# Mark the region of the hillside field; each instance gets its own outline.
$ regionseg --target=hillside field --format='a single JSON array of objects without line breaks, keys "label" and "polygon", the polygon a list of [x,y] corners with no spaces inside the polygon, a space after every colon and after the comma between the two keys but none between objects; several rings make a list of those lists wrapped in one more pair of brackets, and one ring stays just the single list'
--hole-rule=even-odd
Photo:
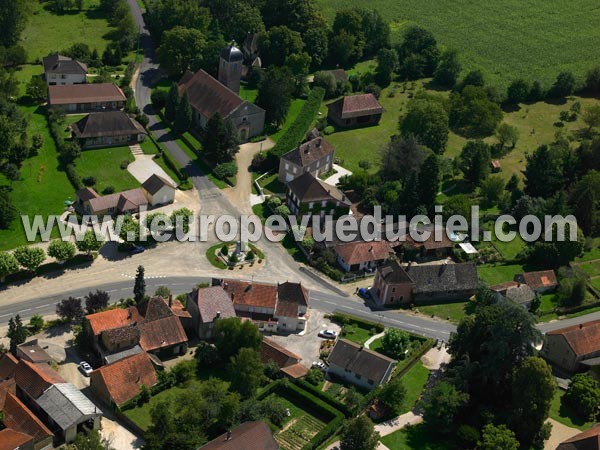
[{"label": "hillside field", "polygon": [[521,77],[532,81],[538,79],[546,86],[550,86],[560,71],[571,70],[579,79],[583,79],[588,69],[598,61],[598,47],[600,43],[600,29],[597,25],[600,12],[600,4],[592,0],[575,0],[568,2],[536,0],[505,0],[501,2],[476,2],[469,0],[440,0],[434,1],[405,0],[316,0],[328,19],[333,20],[336,11],[346,8],[358,7],[378,10],[391,25],[393,41],[399,41],[403,31],[409,24],[416,24],[431,30],[442,47],[458,49],[464,70],[483,69],[490,83],[504,88],[512,79]]}]

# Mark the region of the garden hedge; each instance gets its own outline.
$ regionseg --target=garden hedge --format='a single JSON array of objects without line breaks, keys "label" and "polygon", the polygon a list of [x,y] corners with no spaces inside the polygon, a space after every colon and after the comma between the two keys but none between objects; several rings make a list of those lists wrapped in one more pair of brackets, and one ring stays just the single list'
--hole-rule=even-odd
[{"label": "garden hedge", "polygon": [[342,325],[346,324],[358,326],[358,327],[369,330],[370,329],[375,329],[379,334],[385,330],[385,326],[379,323],[372,322],[358,317],[336,312],[331,315],[331,320]]}]

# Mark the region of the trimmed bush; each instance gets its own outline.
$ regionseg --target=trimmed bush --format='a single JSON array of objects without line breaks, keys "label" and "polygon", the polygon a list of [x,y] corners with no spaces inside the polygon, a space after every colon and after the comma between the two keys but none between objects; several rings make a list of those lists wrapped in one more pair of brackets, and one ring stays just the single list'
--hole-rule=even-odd
[{"label": "trimmed bush", "polygon": [[335,132],[335,128],[332,126],[327,126],[323,129],[323,133],[326,135],[330,135],[334,133]]},{"label": "trimmed bush", "polygon": [[374,329],[379,333],[383,332],[385,329],[384,325],[366,320],[353,316],[337,312],[331,315],[331,320],[341,325],[347,324],[356,326],[367,330]]},{"label": "trimmed bush", "polygon": [[237,174],[238,170],[237,166],[235,162],[230,162],[226,163],[219,164],[214,168],[213,173],[220,179],[224,180],[228,178],[233,177]]}]

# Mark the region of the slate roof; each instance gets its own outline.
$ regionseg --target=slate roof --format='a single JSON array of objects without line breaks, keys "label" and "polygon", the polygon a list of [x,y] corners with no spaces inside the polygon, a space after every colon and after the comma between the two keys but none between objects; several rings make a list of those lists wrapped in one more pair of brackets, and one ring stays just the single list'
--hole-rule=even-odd
[{"label": "slate roof", "polygon": [[76,192],[76,197],[82,201],[84,202],[94,198],[97,198],[101,196],[93,189],[89,187],[84,187]]},{"label": "slate roof", "polygon": [[344,193],[340,191],[337,187],[330,185],[315,177],[309,171],[288,183],[288,189],[297,196],[301,203],[324,201],[338,201],[342,204],[349,206],[352,204],[351,203]]},{"label": "slate roof", "polygon": [[584,356],[597,351],[600,349],[600,319],[571,326],[556,330],[547,332],[546,335],[561,335],[577,356]]},{"label": "slate roof", "polygon": [[275,342],[275,341],[266,337],[263,337],[260,350],[261,362],[264,364],[271,362],[275,363],[280,369],[299,362],[301,361],[301,357]]},{"label": "slate roof", "polygon": [[245,101],[235,93],[201,69],[194,74],[187,72],[183,76],[178,85],[180,95],[187,93],[189,102],[192,107],[201,113],[204,117],[209,118],[218,112],[223,118],[226,118],[242,105]]},{"label": "slate roof", "polygon": [[233,280],[223,280],[223,288],[232,300],[234,305],[244,305],[258,307],[270,308],[275,309],[277,301],[277,285],[264,283]]},{"label": "slate roof", "polygon": [[381,383],[395,361],[387,357],[358,344],[344,339],[338,339],[333,348],[328,358],[329,363],[350,371],[363,377],[374,381],[378,384]]},{"label": "slate roof", "polygon": [[101,415],[102,411],[97,408],[85,395],[72,384],[63,382],[55,384],[46,390],[36,401],[40,408],[63,430],[65,430],[74,425],[79,423],[87,418]]},{"label": "slate roof", "polygon": [[218,437],[198,449],[199,450],[279,450],[279,446],[275,440],[267,424],[263,422],[255,421],[257,422],[246,422],[234,428],[229,432]]},{"label": "slate roof", "polygon": [[107,365],[118,361],[129,356],[135,355],[139,353],[144,352],[139,345],[134,345],[132,347],[112,353],[104,356],[104,359]]},{"label": "slate roof", "polygon": [[32,398],[36,399],[51,386],[57,383],[63,383],[65,382],[63,378],[47,364],[37,364],[21,359],[17,366],[15,377],[18,386],[23,390],[29,394]]},{"label": "slate roof", "polygon": [[92,384],[99,383],[103,383],[114,403],[119,406],[126,402],[140,393],[141,386],[143,385],[149,388],[155,385],[159,381],[151,361],[146,353],[142,352],[132,356],[129,356],[111,364],[106,365],[94,370],[90,376],[90,381]]},{"label": "slate roof", "polygon": [[18,346],[18,349],[23,353],[23,357],[28,360],[35,363],[42,362],[48,363],[47,362],[51,361],[51,358],[46,351],[42,348],[34,341],[34,342],[25,343]]},{"label": "slate roof", "polygon": [[299,308],[302,306],[308,307],[309,301],[309,295],[308,290],[299,283],[285,282],[277,286],[277,303],[275,311],[275,316],[282,317],[290,317],[297,318],[300,314]]},{"label": "slate roof", "polygon": [[0,431],[0,450],[19,450],[19,448],[31,442],[33,439],[32,437],[26,434],[22,433],[10,428],[6,428],[1,430]]},{"label": "slate roof", "polygon": [[224,59],[229,62],[238,62],[243,60],[243,54],[239,48],[236,45],[235,41],[234,41],[220,51],[220,58]]},{"label": "slate roof", "polygon": [[413,281],[408,275],[398,262],[394,260],[390,262],[385,265],[378,268],[378,271],[380,275],[386,283],[395,284],[412,284]]},{"label": "slate roof", "polygon": [[360,242],[351,242],[339,245],[334,248],[334,252],[344,260],[348,265],[353,265],[365,262],[371,262],[384,260],[389,258],[393,250],[388,241],[380,240],[382,241]]},{"label": "slate roof", "polygon": [[72,74],[88,74],[87,65],[78,61],[72,59],[66,56],[55,53],[43,58],[42,61],[45,73]]},{"label": "slate roof", "polygon": [[600,450],[600,424],[597,424],[585,431],[576,435],[560,444],[556,450]]},{"label": "slate roof", "polygon": [[318,136],[303,143],[294,149],[282,156],[281,159],[291,162],[297,166],[304,167],[335,152],[335,148],[322,137]]},{"label": "slate roof", "polygon": [[197,302],[200,318],[203,323],[211,323],[219,312],[221,318],[227,318],[236,317],[236,315],[232,300],[226,291],[220,286],[214,286],[206,288],[198,289],[195,301]]},{"label": "slate roof", "polygon": [[499,292],[500,293],[505,294],[508,289],[512,287],[516,287],[520,285],[521,284],[515,281],[508,281],[510,282],[506,282],[494,285],[489,286],[489,289],[495,292]]},{"label": "slate roof", "polygon": [[144,128],[138,122],[123,111],[106,111],[104,112],[94,112],[87,115],[76,123],[69,125],[72,131],[77,138],[90,138],[110,136],[124,136],[138,134],[147,134]]},{"label": "slate roof", "polygon": [[536,293],[532,288],[525,284],[522,284],[518,286],[514,286],[510,287],[506,290],[505,297],[519,304],[524,305],[529,303],[536,298]]},{"label": "slate roof", "polygon": [[428,264],[420,265],[412,264],[404,269],[415,284],[414,291],[415,294],[431,294],[442,293],[450,291],[456,291],[473,290],[477,288],[478,284],[478,278],[476,266],[472,263],[460,263],[456,264]]},{"label": "slate roof", "polygon": [[139,208],[140,206],[149,204],[141,187],[107,195],[95,197],[90,199],[89,202],[93,212],[106,210],[110,208],[114,208],[119,212],[124,212]]},{"label": "slate roof", "polygon": [[35,414],[31,411],[12,393],[6,393],[3,410],[4,416],[4,422],[5,426],[26,434],[30,436],[37,442],[53,436],[52,432],[47,428]]},{"label": "slate roof", "polygon": [[343,119],[347,119],[362,116],[383,113],[383,108],[374,95],[370,93],[346,96],[327,105],[328,109],[332,112],[338,115]]},{"label": "slate roof", "polygon": [[520,281],[525,283],[535,290],[542,289],[552,288],[558,286],[558,284],[554,270],[545,270],[543,271],[527,272],[515,276],[515,281]]},{"label": "slate roof", "polygon": [[155,174],[152,174],[143,184],[142,182],[142,187],[152,195],[156,194],[157,192],[165,186],[167,186],[173,189],[175,188],[170,181]]},{"label": "slate roof", "polygon": [[139,304],[137,307],[139,314],[144,317],[144,321],[152,321],[164,318],[171,317],[173,313],[167,304],[162,297],[158,296],[159,297],[152,297],[145,301]]},{"label": "slate roof", "polygon": [[55,85],[48,86],[49,92],[48,98],[49,104],[54,105],[81,103],[112,102],[126,102],[126,97],[119,87],[112,83],[94,83],[91,84]]},{"label": "slate roof", "polygon": [[11,354],[7,352],[0,356],[0,380],[14,377],[15,375],[16,368],[18,364],[18,360]]}]

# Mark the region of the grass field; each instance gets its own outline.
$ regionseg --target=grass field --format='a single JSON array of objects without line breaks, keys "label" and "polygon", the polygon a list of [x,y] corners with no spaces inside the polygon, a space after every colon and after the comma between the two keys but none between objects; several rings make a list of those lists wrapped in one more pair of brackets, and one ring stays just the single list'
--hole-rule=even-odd
[{"label": "grass field", "polygon": [[371,337],[375,334],[372,330],[364,328],[354,325],[344,325],[342,335],[343,339],[344,338],[362,345]]},{"label": "grass field", "polygon": [[100,195],[106,187],[112,186],[116,192],[139,187],[140,183],[130,174],[128,170],[120,167],[121,163],[127,161],[131,163],[134,159],[129,147],[109,147],[111,148],[93,149],[83,151],[80,158],[75,161],[77,171],[81,178],[92,176],[96,178],[96,184],[94,188]]},{"label": "grass field", "polygon": [[424,367],[422,363],[418,362],[401,377],[403,383],[407,390],[407,393],[404,399],[401,414],[411,411],[414,407],[418,399],[419,399],[428,380],[430,371]]},{"label": "grass field", "polygon": [[524,272],[523,266],[519,264],[490,264],[488,265],[482,265],[478,266],[478,275],[481,280],[491,285],[514,280],[514,275]]},{"label": "grass field", "polygon": [[418,306],[418,309],[422,314],[431,315],[438,317],[444,320],[449,320],[450,322],[457,323],[466,315],[465,308],[468,302],[455,302],[453,303],[446,303],[435,305]]},{"label": "grass field", "polygon": [[550,85],[561,70],[572,70],[580,79],[597,59],[597,44],[600,31],[597,26],[597,2],[590,0],[576,0],[572,2],[559,2],[506,0],[502,2],[474,2],[467,0],[441,0],[434,2],[425,2],[417,0],[373,0],[369,2],[358,0],[316,0],[320,8],[331,21],[338,10],[355,7],[377,9],[391,25],[393,41],[399,41],[407,25],[416,24],[431,30],[442,47],[457,49],[464,70],[483,69],[487,78],[494,85],[505,86],[513,79],[521,77],[532,81],[538,79],[546,86]]},{"label": "grass field", "polygon": [[100,56],[105,49],[112,30],[107,21],[97,9],[98,0],[83,0],[83,11],[68,11],[63,14],[58,15],[45,8],[48,3],[34,2],[33,11],[26,28],[22,35],[22,44],[26,49],[29,62],[36,62],[51,52],[63,50],[78,42],[85,42],[92,50],[96,48]]},{"label": "grass field", "polygon": [[[58,155],[54,141],[48,131],[46,118],[42,107],[31,106],[33,107],[20,107],[28,120],[28,131],[30,136],[37,132],[43,137],[44,143],[38,155],[26,160],[21,170],[21,180],[9,183],[13,190],[11,196],[19,215],[28,215],[32,216],[38,214],[45,216],[52,214],[62,214],[66,199],[74,200],[74,191],[65,173],[59,169]],[[19,217],[8,230],[0,230],[0,250],[10,249],[27,243],[23,228]],[[4,177],[1,181],[5,181]]]},{"label": "grass field", "polygon": [[453,448],[450,444],[442,442],[433,442],[431,432],[424,427],[423,423],[415,426],[410,426],[397,431],[382,438],[381,442],[391,450],[449,450]]}]

